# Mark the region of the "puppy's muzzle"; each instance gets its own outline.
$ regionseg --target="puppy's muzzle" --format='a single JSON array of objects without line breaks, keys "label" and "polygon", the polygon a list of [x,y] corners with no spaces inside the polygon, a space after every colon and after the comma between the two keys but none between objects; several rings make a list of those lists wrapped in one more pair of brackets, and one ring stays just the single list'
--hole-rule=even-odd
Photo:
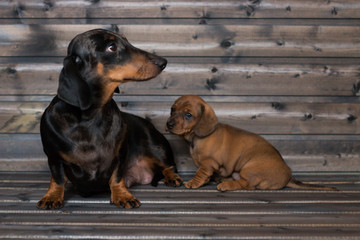
[{"label": "puppy's muzzle", "polygon": [[175,122],[173,120],[169,120],[166,125],[166,129],[167,131],[171,131],[175,126]]}]

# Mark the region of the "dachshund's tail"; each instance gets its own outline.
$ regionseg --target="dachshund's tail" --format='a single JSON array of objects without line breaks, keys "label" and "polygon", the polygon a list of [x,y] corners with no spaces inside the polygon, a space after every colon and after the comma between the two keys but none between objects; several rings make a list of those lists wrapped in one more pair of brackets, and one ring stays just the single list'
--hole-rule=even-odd
[{"label": "dachshund's tail", "polygon": [[295,179],[296,178],[291,178],[287,185],[285,186],[288,187],[298,189],[305,189],[316,190],[333,191],[339,191],[337,188],[333,187],[328,187],[320,185],[311,184],[307,184],[303,183],[302,182]]}]

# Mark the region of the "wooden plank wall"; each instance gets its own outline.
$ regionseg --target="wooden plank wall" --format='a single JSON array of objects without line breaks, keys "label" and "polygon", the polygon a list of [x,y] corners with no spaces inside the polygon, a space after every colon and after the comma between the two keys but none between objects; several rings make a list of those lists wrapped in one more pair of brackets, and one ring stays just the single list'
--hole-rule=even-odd
[{"label": "wooden plank wall", "polygon": [[[164,72],[157,78],[144,83],[128,83],[120,86],[121,93],[114,97],[122,110],[140,115],[151,120],[160,131],[164,132],[164,126],[172,102],[183,94],[198,94],[212,105],[221,121],[261,134],[278,148],[287,162],[295,172],[329,172],[337,174],[360,171],[360,2],[356,0],[294,0],[290,1],[274,0],[157,0],[117,1],[105,0],[72,1],[68,0],[56,1],[15,0],[0,2],[0,171],[47,171],[47,163],[41,147],[39,132],[39,120],[44,109],[56,93],[58,77],[69,41],[77,34],[93,28],[104,28],[123,33],[133,45],[166,57],[169,63]],[[195,171],[186,146],[180,138],[165,133],[174,148],[179,168],[182,172]]]}]

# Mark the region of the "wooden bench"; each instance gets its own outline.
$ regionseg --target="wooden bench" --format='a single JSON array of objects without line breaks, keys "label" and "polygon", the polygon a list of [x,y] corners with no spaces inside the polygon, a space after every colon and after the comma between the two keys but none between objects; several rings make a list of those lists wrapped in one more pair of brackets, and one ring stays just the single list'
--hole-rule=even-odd
[{"label": "wooden bench", "polygon": [[[111,1],[54,1],[16,0],[0,2],[0,239],[259,239],[360,239],[360,233],[360,23],[360,4],[358,0],[321,1],[303,0],[282,1],[272,0],[223,0]],[[139,186],[130,189],[142,202],[140,209],[124,210],[110,205],[108,193],[84,199],[72,191],[70,183],[66,192],[64,209],[56,211],[44,211],[36,209],[35,204],[46,191],[50,177],[46,158],[42,150],[39,132],[39,121],[43,111],[56,93],[58,77],[68,43],[77,34],[94,28],[105,28],[123,33],[133,45],[168,58],[168,65],[163,73],[151,81],[139,83],[127,83],[120,86],[120,93],[114,96],[121,110],[139,115],[148,119],[167,137],[173,147],[180,174],[186,179],[190,179],[196,169],[189,155],[187,146],[182,139],[165,132],[164,126],[174,100],[185,94],[196,94],[202,96],[213,107],[221,121],[262,135],[278,149],[299,180],[339,187],[340,192],[327,192],[284,189],[280,191],[239,191],[222,193],[217,191],[214,182],[198,190],[178,188]]]}]

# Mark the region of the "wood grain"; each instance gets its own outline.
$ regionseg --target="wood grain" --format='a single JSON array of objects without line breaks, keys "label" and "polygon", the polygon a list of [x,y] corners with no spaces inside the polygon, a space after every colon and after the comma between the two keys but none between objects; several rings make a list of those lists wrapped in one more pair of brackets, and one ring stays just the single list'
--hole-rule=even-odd
[{"label": "wood grain", "polygon": [[[201,239],[205,238],[222,239],[246,238],[255,239],[275,238],[289,239],[293,238],[302,239],[355,239],[360,237],[359,188],[358,175],[345,175],[339,180],[338,176],[329,174],[295,175],[298,179],[307,183],[312,182],[338,187],[341,191],[336,192],[322,191],[310,191],[286,189],[278,191],[251,191],[217,192],[214,182],[199,189],[170,188],[161,183],[158,187],[146,186],[134,186],[129,190],[142,202],[142,206],[138,209],[124,211],[109,204],[109,193],[105,193],[86,198],[81,197],[69,186],[65,193],[65,208],[55,211],[45,211],[36,209],[35,204],[41,197],[48,187],[49,173],[5,173],[0,175],[0,212],[2,216],[0,227],[0,238],[55,239],[77,239],[81,238],[98,239],[106,238],[127,239]],[[187,179],[192,176],[182,175]]]},{"label": "wood grain", "polygon": [[[0,235],[1,239],[250,239],[360,239],[360,193],[359,189],[360,155],[360,130],[359,126],[360,104],[360,2],[356,0],[294,0],[290,1],[274,0],[139,0],[125,1],[105,0],[61,1],[14,0],[0,2]],[[157,188],[145,185],[132,187],[130,191],[142,202],[141,208],[125,211],[110,205],[108,192],[88,198],[79,197],[69,182],[65,195],[65,207],[57,211],[43,211],[36,209],[35,204],[47,190],[50,178],[47,160],[42,148],[39,131],[39,121],[43,111],[56,93],[59,73],[68,44],[75,35],[94,28],[103,28],[124,33],[133,45],[168,58],[168,66],[160,76],[148,82],[120,85],[121,93],[113,96],[121,109],[147,118],[164,134],[173,148],[179,172],[188,181],[196,171],[186,142],[179,137],[165,132],[164,127],[172,102],[183,94],[199,94],[215,109],[222,122],[259,133],[279,150],[297,179],[305,182],[338,187],[337,192],[284,189],[280,191],[254,191],[218,192],[214,182],[200,189],[168,188],[161,182]]]},{"label": "wood grain", "polygon": [[[260,134],[359,134],[360,130],[358,127],[360,108],[360,104],[342,103],[337,104],[331,103],[284,103],[275,102],[271,103],[211,103],[220,121],[227,124]],[[4,111],[0,112],[0,133],[34,133],[39,132],[39,125],[41,115],[48,103],[43,102],[37,103],[3,103],[8,107],[3,107]],[[150,120],[160,131],[164,132],[165,124],[170,112],[171,102],[148,102],[144,103],[136,102],[120,102],[119,106],[122,111],[134,114]]]},{"label": "wood grain", "polygon": [[[294,172],[335,172],[340,173],[360,171],[360,166],[358,149],[360,148],[360,140],[358,135],[261,135],[277,148]],[[46,157],[43,151],[39,134],[29,134],[31,133],[19,134],[0,134],[0,150],[2,154],[0,157],[0,169],[3,171],[48,171],[48,166]],[[173,149],[178,169],[181,173],[195,172],[196,168],[189,154],[189,149],[187,143],[182,139],[173,135],[165,134]]]},{"label": "wood grain", "polygon": [[[273,63],[247,63],[246,61],[223,63],[221,59],[209,61],[205,59],[179,58],[170,58],[168,66],[161,75],[150,81],[138,83],[127,83],[120,86],[121,94],[130,95],[147,95],[150,89],[152,95],[180,95],[187,93],[202,95],[254,95],[271,96],[280,95],[303,96],[355,96],[359,94],[359,90],[357,86],[360,68],[357,62],[344,61],[347,59],[338,59],[328,62],[324,60],[322,65],[316,62],[305,63],[301,61],[285,64],[283,59],[273,59]],[[35,95],[43,94],[50,95],[56,94],[58,82],[58,76],[62,66],[58,59],[54,60],[46,58],[40,62],[24,63],[0,63],[0,76],[2,84],[0,94]]]},{"label": "wood grain", "polygon": [[205,19],[218,18],[319,18],[360,18],[360,5],[358,1],[354,0],[327,1],[327,0],[314,1],[308,0],[303,1],[299,0],[294,0],[290,2],[275,0],[252,1],[242,0],[222,0],[224,1],[208,0],[195,1],[189,0],[147,1],[125,1],[120,2],[112,0],[94,1],[75,1],[66,0],[54,2],[46,2],[40,3],[34,0],[19,0],[4,4],[0,11],[0,15],[5,18],[31,19],[36,18],[43,18],[47,19],[56,18],[92,19],[101,18],[135,18],[195,18]]},{"label": "wood grain", "polygon": [[[251,57],[360,57],[358,40],[360,36],[360,26],[302,25],[276,25],[269,23],[265,25],[145,25],[129,25],[117,26],[118,30],[127,36],[128,40],[135,46],[163,56],[209,56],[230,57],[234,56]],[[78,25],[74,24],[70,26],[66,25],[0,25],[0,33],[3,37],[3,41],[0,47],[0,56],[64,56],[68,44],[73,37],[82,32],[96,28],[112,29],[112,25]]]},{"label": "wood grain", "polygon": [[[161,75],[151,81],[140,83],[129,83],[120,86],[121,94],[113,96],[122,110],[148,118],[162,133],[172,102],[183,94],[199,94],[213,106],[221,121],[239,127],[264,135],[274,137],[273,144],[283,152],[289,164],[299,170],[348,171],[354,167],[359,156],[358,147],[355,143],[359,133],[359,49],[359,4],[356,0],[344,1],[303,1],[297,0],[287,3],[275,0],[253,1],[206,1],[172,0],[164,2],[152,1],[131,1],[121,3],[113,1],[45,1],[41,3],[31,0],[2,3],[0,23],[0,78],[2,85],[0,89],[0,131],[3,136],[25,136],[39,133],[39,120],[44,109],[56,93],[58,76],[69,41],[77,34],[93,28],[105,28],[125,33],[133,45],[169,58],[169,64]],[[4,141],[5,165],[18,169],[27,165],[29,170],[40,170],[27,162],[26,157],[18,157],[15,146],[23,146],[18,138],[8,144]],[[186,146],[180,139],[171,140],[184,169],[192,169]],[[25,148],[30,160],[45,166],[44,162],[40,143],[30,141]],[[284,136],[291,136],[290,140],[275,140]],[[314,134],[320,138],[311,138]],[[13,157],[18,160],[9,161]]]}]

